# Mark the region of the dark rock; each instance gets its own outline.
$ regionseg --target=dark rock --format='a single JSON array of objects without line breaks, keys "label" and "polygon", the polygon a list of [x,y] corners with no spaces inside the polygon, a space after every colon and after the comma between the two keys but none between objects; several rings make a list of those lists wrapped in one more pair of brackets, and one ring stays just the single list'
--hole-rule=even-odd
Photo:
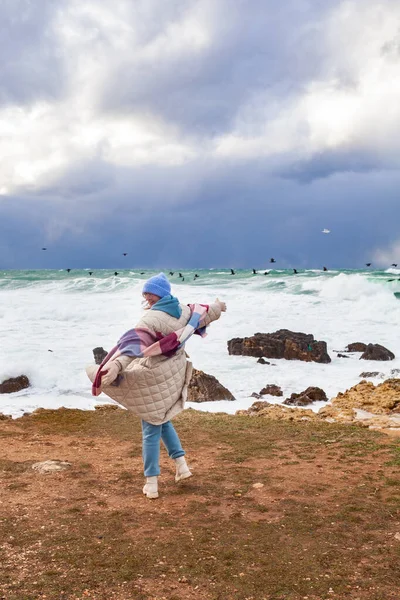
[{"label": "dark rock", "polygon": [[280,387],[274,384],[270,384],[265,387],[260,391],[260,395],[262,395],[283,396],[283,393]]},{"label": "dark rock", "polygon": [[317,387],[308,387],[306,390],[298,394],[292,392],[291,396],[282,403],[286,405],[300,406],[304,406],[316,401],[327,401],[328,399],[325,393],[321,388]]},{"label": "dark rock", "polygon": [[12,393],[17,392],[26,388],[30,387],[29,379],[24,374],[15,378],[11,378],[2,382],[0,385],[0,393]]},{"label": "dark rock", "polygon": [[311,334],[298,333],[283,329],[273,333],[257,333],[253,336],[248,338],[235,338],[228,341],[228,351],[230,355],[237,355],[273,358],[284,358],[288,360],[299,360],[310,362],[328,363],[332,361],[327,353],[327,347],[326,342],[314,340],[314,336]]},{"label": "dark rock", "polygon": [[349,344],[346,348],[346,351],[351,352],[363,352],[366,350],[367,346],[367,344],[359,342],[355,342],[357,343],[353,343]]},{"label": "dark rock", "polygon": [[193,402],[200,402],[222,400],[235,400],[235,399],[229,390],[219,383],[217,379],[213,376],[196,369],[193,369],[192,377],[188,389],[188,401]]},{"label": "dark rock", "polygon": [[0,413],[0,421],[9,420],[13,419],[12,418],[11,415],[6,415],[2,413]]},{"label": "dark rock", "polygon": [[253,392],[250,397],[257,398],[255,399],[260,399],[261,397],[261,395],[255,392]]},{"label": "dark rock", "polygon": [[271,364],[270,362],[265,360],[265,359],[261,357],[257,361],[257,363],[270,365]]},{"label": "dark rock", "polygon": [[246,413],[252,415],[250,414],[255,414],[262,410],[262,409],[273,406],[272,404],[266,401],[259,401],[253,403]]},{"label": "dark rock", "polygon": [[101,347],[97,347],[93,349],[93,352],[95,363],[96,364],[100,365],[106,356],[107,356],[108,352],[106,351]]},{"label": "dark rock", "polygon": [[350,357],[344,354],[340,353],[339,354],[338,352],[337,357],[342,358],[350,358]]},{"label": "dark rock", "polygon": [[382,374],[379,372],[363,372],[361,373],[360,373],[359,377],[363,378],[367,378],[376,377],[380,376]]},{"label": "dark rock", "polygon": [[360,359],[368,360],[385,361],[392,360],[396,357],[391,351],[384,347],[378,344],[368,344],[367,348],[361,356]]}]

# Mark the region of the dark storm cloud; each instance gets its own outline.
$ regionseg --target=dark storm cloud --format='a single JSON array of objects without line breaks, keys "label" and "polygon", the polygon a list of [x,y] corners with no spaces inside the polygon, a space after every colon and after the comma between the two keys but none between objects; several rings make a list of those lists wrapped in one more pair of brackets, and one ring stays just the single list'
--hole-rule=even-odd
[{"label": "dark storm cloud", "polygon": [[359,151],[353,150],[333,150],[317,152],[315,155],[308,159],[296,159],[288,166],[276,169],[274,173],[283,177],[283,178],[292,179],[302,183],[309,183],[314,180],[326,178],[339,173],[353,172],[356,173],[364,173],[377,170],[384,168],[384,161],[381,161],[373,152],[361,149]]},{"label": "dark storm cloud", "polygon": [[65,4],[67,0],[58,0],[54,3],[50,0],[1,0],[0,9],[0,105],[23,105],[33,101],[58,97],[63,92],[63,67],[64,61],[54,29],[54,19]]},{"label": "dark storm cloud", "polygon": [[[117,173],[115,187],[94,195],[91,202],[85,202],[86,194],[71,197],[67,202],[60,196],[48,194],[45,198],[19,198],[17,202],[0,204],[0,268],[22,267],[71,268],[120,268],[124,266],[154,268],[226,267],[267,268],[270,256],[276,257],[278,267],[355,267],[361,266],[370,259],[374,248],[385,247],[389,239],[396,239],[400,214],[398,195],[400,177],[399,173],[342,173],[304,185],[297,182],[267,176],[262,164],[250,166],[237,165],[235,169],[218,168],[212,171],[208,164],[194,177],[185,172],[185,167],[177,168],[171,178],[165,170],[152,169],[151,175],[158,183],[152,187],[148,185],[150,175],[128,171]],[[166,198],[174,196],[176,204],[162,203],[162,187]],[[320,231],[326,226],[332,233],[326,236]],[[179,191],[178,180],[187,182]],[[129,252],[125,262],[121,252]],[[49,248],[46,253],[41,251],[42,245]]]}]

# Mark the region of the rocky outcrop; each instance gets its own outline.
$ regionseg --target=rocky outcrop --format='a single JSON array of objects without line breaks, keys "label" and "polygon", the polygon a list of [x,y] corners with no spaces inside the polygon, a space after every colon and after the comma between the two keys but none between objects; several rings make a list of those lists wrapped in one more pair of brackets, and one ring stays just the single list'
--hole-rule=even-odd
[{"label": "rocky outcrop", "polygon": [[266,386],[258,393],[262,396],[263,395],[270,395],[279,397],[284,395],[280,387],[274,384],[271,384]]},{"label": "rocky outcrop", "polygon": [[4,381],[0,384],[0,394],[12,393],[20,391],[26,388],[30,387],[30,383],[28,377],[24,375],[22,375],[15,378],[11,378]]},{"label": "rocky outcrop", "polygon": [[[396,433],[400,431],[400,379],[390,379],[376,386],[371,382],[363,381],[333,399],[332,403],[322,408],[316,413],[309,409],[299,408],[290,408],[261,401],[256,402],[247,410],[240,410],[235,414],[242,415],[257,416],[275,420],[308,421],[335,423],[346,423]],[[322,394],[318,393],[317,398],[322,400]]]},{"label": "rocky outcrop", "polygon": [[375,386],[372,382],[362,381],[345,392],[339,394],[332,401],[331,405],[321,408],[318,414],[324,417],[330,417],[339,421],[352,421],[357,415],[356,410],[362,410],[375,415],[398,415],[400,419],[400,379],[389,379],[384,382]]},{"label": "rocky outcrop", "polygon": [[246,338],[235,338],[228,341],[228,351],[230,355],[237,355],[272,358],[283,358],[289,360],[300,360],[308,362],[329,363],[331,359],[328,354],[326,342],[322,341],[315,341],[313,334],[306,334],[283,329],[272,333],[256,333],[254,336]]},{"label": "rocky outcrop", "polygon": [[301,393],[292,393],[291,396],[284,401],[284,405],[300,406],[304,406],[312,403],[316,401],[328,401],[326,394],[321,388],[317,387],[309,387]]},{"label": "rocky outcrop", "polygon": [[385,361],[392,360],[396,357],[392,352],[383,346],[376,344],[368,344],[366,349],[361,356],[360,359],[368,360]]},{"label": "rocky outcrop", "polygon": [[103,347],[97,347],[93,349],[94,361],[95,359],[95,364],[100,365],[109,352],[105,351]]},{"label": "rocky outcrop", "polygon": [[188,401],[193,402],[200,402],[220,400],[236,400],[229,390],[219,383],[217,379],[213,376],[196,369],[193,369],[192,377],[188,389]]},{"label": "rocky outcrop", "polygon": [[235,413],[237,415],[244,415],[268,418],[272,420],[289,421],[318,421],[318,415],[311,410],[298,408],[288,408],[283,406],[271,404],[267,402],[256,402],[247,410],[240,410]]},{"label": "rocky outcrop", "polygon": [[367,346],[367,344],[359,342],[349,344],[346,348],[346,351],[351,352],[363,352],[366,350]]}]

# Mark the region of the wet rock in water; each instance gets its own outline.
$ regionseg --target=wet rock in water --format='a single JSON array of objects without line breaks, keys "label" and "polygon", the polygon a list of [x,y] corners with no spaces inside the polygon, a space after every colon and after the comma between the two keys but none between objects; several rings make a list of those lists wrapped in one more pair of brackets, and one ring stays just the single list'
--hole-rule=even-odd
[{"label": "wet rock in water", "polygon": [[274,384],[272,384],[265,386],[259,393],[262,397],[262,395],[283,396],[283,393],[280,387]]},{"label": "wet rock in water", "polygon": [[267,361],[262,357],[257,360],[257,363],[261,364],[265,364],[269,365],[272,364],[268,361]]},{"label": "wet rock in water", "polygon": [[28,377],[24,375],[22,375],[15,378],[11,378],[4,381],[0,385],[0,393],[12,393],[17,392],[30,387],[30,383]]},{"label": "wet rock in water", "polygon": [[344,354],[340,353],[338,353],[337,356],[339,358],[350,358],[350,357]]},{"label": "wet rock in water", "polygon": [[12,419],[11,415],[6,415],[2,413],[0,413],[0,421],[11,420],[12,420]]},{"label": "wet rock in water", "polygon": [[193,369],[192,377],[188,389],[188,401],[193,402],[201,402],[221,400],[235,400],[235,399],[231,392],[226,388],[213,376],[196,369]]},{"label": "wet rock in water", "polygon": [[382,377],[383,375],[382,373],[375,371],[373,372],[364,372],[360,373],[359,377],[364,378]]},{"label": "wet rock in water", "polygon": [[366,350],[367,346],[367,344],[359,342],[349,344],[346,348],[346,351],[349,352],[363,352]]},{"label": "wet rock in water", "polygon": [[391,369],[390,374],[390,375],[393,379],[394,376],[394,378],[398,376],[399,374],[400,376],[400,369],[396,368],[395,369]]},{"label": "wet rock in water", "polygon": [[68,469],[71,465],[71,463],[63,461],[57,460],[46,460],[48,461],[39,462],[32,465],[32,469],[33,469],[42,474],[44,474],[61,471]]},{"label": "wet rock in water", "polygon": [[299,332],[293,332],[283,329],[272,333],[256,333],[254,336],[246,338],[234,338],[228,341],[228,351],[230,355],[237,355],[273,358],[283,358],[289,360],[300,360],[308,362],[328,363],[332,361],[327,352],[327,344],[323,341],[315,341],[313,334],[306,334]]},{"label": "wet rock in water", "polygon": [[297,406],[304,406],[316,401],[328,401],[325,391],[318,387],[309,387],[301,393],[292,393],[291,396],[282,403],[286,405]]},{"label": "wet rock in water", "polygon": [[97,347],[93,349],[93,352],[95,363],[96,364],[100,365],[109,352],[105,351],[103,347]]},{"label": "wet rock in water", "polygon": [[386,361],[395,359],[395,355],[389,350],[383,346],[378,344],[368,344],[366,349],[361,356],[360,359],[367,360]]},{"label": "wet rock in water", "polygon": [[250,397],[257,398],[255,399],[260,399],[261,397],[261,395],[255,392],[253,392]]}]

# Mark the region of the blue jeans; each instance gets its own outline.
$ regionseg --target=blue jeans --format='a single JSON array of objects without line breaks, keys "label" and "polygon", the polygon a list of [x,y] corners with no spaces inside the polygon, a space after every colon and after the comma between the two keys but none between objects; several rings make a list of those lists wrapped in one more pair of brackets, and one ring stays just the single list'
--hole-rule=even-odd
[{"label": "blue jeans", "polygon": [[160,438],[166,448],[170,458],[175,459],[185,455],[179,438],[171,422],[169,421],[161,425],[154,425],[142,420],[142,452],[144,467],[144,473],[145,477],[151,477],[160,475],[159,459],[160,455]]}]

